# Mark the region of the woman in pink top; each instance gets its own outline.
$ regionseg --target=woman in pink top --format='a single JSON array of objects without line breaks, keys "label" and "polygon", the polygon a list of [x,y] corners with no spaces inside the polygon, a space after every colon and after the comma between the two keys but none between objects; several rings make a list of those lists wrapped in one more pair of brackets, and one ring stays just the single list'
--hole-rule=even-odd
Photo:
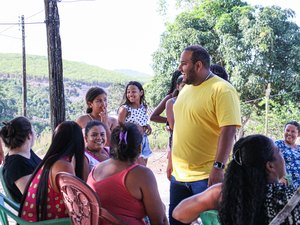
[{"label": "woman in pink top", "polygon": [[143,219],[146,215],[149,217],[151,225],[164,225],[169,224],[165,214],[164,207],[158,192],[157,185],[154,175],[150,169],[141,165],[136,164],[136,160],[140,154],[142,140],[142,136],[135,124],[127,123],[117,127],[112,131],[110,149],[111,158],[97,165],[91,172],[87,182],[95,191],[99,196],[102,206],[125,222],[132,225],[141,225],[145,224]]},{"label": "woman in pink top", "polygon": [[22,200],[19,213],[19,216],[28,221],[32,222],[69,217],[63,201],[63,197],[59,190],[58,186],[56,185],[55,178],[58,172],[67,172],[82,178],[84,177],[83,168],[87,168],[87,165],[84,165],[84,142],[81,129],[77,123],[72,121],[65,121],[56,128],[53,136],[52,141],[47,153],[31,177],[25,189],[26,197]]}]

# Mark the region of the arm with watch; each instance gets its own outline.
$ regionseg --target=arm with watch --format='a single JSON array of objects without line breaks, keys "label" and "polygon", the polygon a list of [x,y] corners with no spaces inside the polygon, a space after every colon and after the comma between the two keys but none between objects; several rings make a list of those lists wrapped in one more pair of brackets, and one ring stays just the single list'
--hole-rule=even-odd
[{"label": "arm with watch", "polygon": [[221,127],[221,132],[219,137],[217,150],[214,163],[213,162],[213,167],[210,173],[208,182],[208,186],[221,182],[223,182],[224,176],[224,172],[225,164],[227,163],[233,144],[234,138],[236,131],[236,126],[234,125],[229,125],[231,126],[227,126]]}]

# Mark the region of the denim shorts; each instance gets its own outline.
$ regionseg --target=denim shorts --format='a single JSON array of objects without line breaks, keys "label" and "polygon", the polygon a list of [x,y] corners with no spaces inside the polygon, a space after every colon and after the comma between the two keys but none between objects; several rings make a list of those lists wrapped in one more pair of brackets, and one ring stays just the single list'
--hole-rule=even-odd
[{"label": "denim shorts", "polygon": [[142,146],[141,157],[145,158],[145,159],[150,157],[152,153],[152,150],[151,150],[147,134],[145,134],[143,135]]}]

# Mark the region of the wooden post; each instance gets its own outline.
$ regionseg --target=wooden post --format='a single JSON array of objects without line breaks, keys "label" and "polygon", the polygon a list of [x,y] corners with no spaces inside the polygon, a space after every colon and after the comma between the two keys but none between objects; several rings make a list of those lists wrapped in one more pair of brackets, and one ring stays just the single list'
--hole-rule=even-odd
[{"label": "wooden post", "polygon": [[23,83],[22,87],[23,101],[23,108],[22,106],[23,116],[26,117],[27,115],[27,86],[26,69],[26,60],[25,43],[25,28],[24,19],[24,15],[21,16],[22,32],[22,58],[23,76]]},{"label": "wooden post", "polygon": [[65,120],[65,103],[64,94],[63,75],[62,56],[61,45],[61,41],[59,31],[59,27],[60,23],[58,10],[57,5],[57,0],[44,0],[45,6],[46,23],[48,51],[48,57],[49,79],[50,101],[50,106],[51,114],[50,112],[51,123],[51,127],[54,132],[55,127],[59,124]]},{"label": "wooden post", "polygon": [[268,83],[266,91],[266,96],[265,111],[265,135],[268,136],[268,121],[269,105],[269,99],[271,91],[271,85],[272,84]]}]

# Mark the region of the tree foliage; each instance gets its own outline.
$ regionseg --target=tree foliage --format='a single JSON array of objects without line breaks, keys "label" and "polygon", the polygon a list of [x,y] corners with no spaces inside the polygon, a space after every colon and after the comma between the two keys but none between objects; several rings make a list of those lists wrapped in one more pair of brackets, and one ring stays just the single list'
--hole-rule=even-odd
[{"label": "tree foliage", "polygon": [[[300,36],[299,27],[290,20],[294,17],[294,13],[291,9],[285,10],[275,6],[269,7],[253,7],[242,1],[238,0],[203,0],[197,1],[193,8],[185,11],[178,15],[175,21],[166,25],[166,30],[162,35],[159,49],[154,53],[153,60],[153,68],[155,72],[154,80],[150,86],[153,91],[150,97],[151,101],[155,106],[161,100],[168,90],[167,85],[170,81],[168,74],[172,73],[177,67],[180,55],[183,49],[189,45],[194,44],[199,44],[205,47],[211,55],[213,63],[218,63],[224,66],[231,76],[231,81],[241,95],[241,100],[245,101],[263,97],[268,83],[271,83],[272,94],[283,96],[284,93],[295,93],[287,98],[277,98],[282,104],[288,100],[300,102],[300,77],[299,73],[300,41]],[[183,0],[178,3],[192,3],[193,1]]]},{"label": "tree foliage", "polygon": [[[295,120],[300,121],[299,107],[294,102],[288,101],[283,105],[282,105],[272,99],[270,102],[270,110],[268,114],[268,127],[266,135],[274,139],[282,139],[283,137],[284,126],[287,122]],[[248,134],[261,133],[265,133],[265,124],[266,116],[264,112],[258,113],[255,111],[251,111],[251,121],[247,124],[244,131]],[[261,105],[265,105],[265,100],[259,102]]]},{"label": "tree foliage", "polygon": [[[295,14],[290,10],[283,10],[278,7],[264,7],[257,8],[247,7],[237,8],[229,15],[230,19],[225,23],[218,23],[217,31],[221,40],[219,48],[223,55],[225,64],[227,69],[232,75],[232,82],[237,89],[241,94],[241,100],[249,100],[264,96],[267,84],[270,83],[274,94],[279,94],[283,92],[292,92],[299,89],[299,83],[300,79],[299,72],[299,64],[296,59],[300,56],[300,37],[299,28],[295,23],[288,21]],[[300,97],[299,93],[293,96],[291,100],[299,101]],[[233,22],[231,29],[227,29],[229,22]]]}]

